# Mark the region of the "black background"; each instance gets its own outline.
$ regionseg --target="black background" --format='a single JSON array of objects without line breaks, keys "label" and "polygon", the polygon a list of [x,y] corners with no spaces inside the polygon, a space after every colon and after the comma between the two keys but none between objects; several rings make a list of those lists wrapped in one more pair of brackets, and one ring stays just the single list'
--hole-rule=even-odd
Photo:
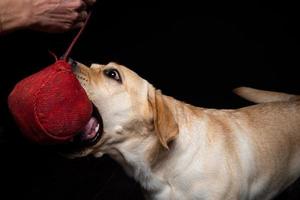
[{"label": "black background", "polygon": [[[126,65],[168,95],[198,106],[216,108],[236,108],[250,104],[248,102],[237,97],[231,92],[233,88],[244,85],[262,89],[280,91],[299,94],[299,32],[299,13],[295,5],[278,3],[246,3],[242,4],[213,2],[209,3],[186,1],[180,3],[172,1],[144,1],[136,2],[129,0],[103,0],[96,3],[91,20],[72,53],[71,57],[86,64],[114,61]],[[29,199],[86,199],[142,199],[138,184],[126,176],[118,165],[106,156],[101,159],[87,158],[75,160],[67,160],[49,150],[29,144],[22,138],[7,109],[6,99],[16,82],[52,63],[53,59],[48,53],[48,49],[61,56],[77,31],[60,34],[39,33],[28,30],[22,30],[0,37],[1,65],[0,82],[1,95],[0,104],[0,199],[15,199],[19,197]],[[299,199],[300,195],[300,183],[296,183],[282,194],[277,200]]]}]

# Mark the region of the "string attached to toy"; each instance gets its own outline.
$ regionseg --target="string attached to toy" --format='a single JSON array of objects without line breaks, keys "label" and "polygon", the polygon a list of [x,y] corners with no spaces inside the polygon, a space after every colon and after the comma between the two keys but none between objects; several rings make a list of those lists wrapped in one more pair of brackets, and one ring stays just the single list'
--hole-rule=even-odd
[{"label": "string attached to toy", "polygon": [[78,40],[80,36],[85,28],[90,18],[92,12],[89,12],[85,21],[83,25],[80,29],[79,31],[74,38],[68,48],[64,55],[63,55],[61,59],[66,61],[68,57],[74,46]]}]

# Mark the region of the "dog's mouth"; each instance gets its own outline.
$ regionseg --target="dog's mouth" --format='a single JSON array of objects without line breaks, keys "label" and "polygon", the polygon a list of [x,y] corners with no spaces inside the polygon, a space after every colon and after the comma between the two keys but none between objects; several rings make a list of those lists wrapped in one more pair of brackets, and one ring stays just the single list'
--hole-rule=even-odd
[{"label": "dog's mouth", "polygon": [[81,141],[93,141],[100,135],[99,131],[100,127],[100,125],[98,121],[95,117],[92,116],[89,121],[84,128],[84,129],[80,135],[80,137],[79,135]]},{"label": "dog's mouth", "polygon": [[48,146],[50,149],[54,149],[61,154],[65,155],[66,156],[74,154],[74,153],[82,151],[84,149],[94,145],[100,140],[102,135],[103,135],[103,120],[96,107],[93,104],[93,112],[89,120],[83,129],[79,132],[68,142],[67,143],[50,145]]},{"label": "dog's mouth", "polygon": [[73,139],[72,143],[73,143],[77,146],[84,147],[88,146],[93,145],[98,142],[101,137],[103,133],[103,122],[102,118],[97,109],[94,105],[93,107],[93,111],[92,115],[87,123],[83,129],[83,130],[78,133]]}]

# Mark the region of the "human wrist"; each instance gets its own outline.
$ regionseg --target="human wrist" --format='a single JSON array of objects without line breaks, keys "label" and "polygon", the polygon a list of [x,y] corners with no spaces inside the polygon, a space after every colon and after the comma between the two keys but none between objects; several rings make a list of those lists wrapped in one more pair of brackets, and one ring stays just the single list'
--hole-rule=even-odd
[{"label": "human wrist", "polygon": [[18,14],[17,19],[18,19],[16,23],[17,23],[17,27],[22,28],[26,28],[30,26],[33,22],[32,16],[33,10],[33,0],[21,0],[21,5],[20,3],[21,8],[22,8]]}]

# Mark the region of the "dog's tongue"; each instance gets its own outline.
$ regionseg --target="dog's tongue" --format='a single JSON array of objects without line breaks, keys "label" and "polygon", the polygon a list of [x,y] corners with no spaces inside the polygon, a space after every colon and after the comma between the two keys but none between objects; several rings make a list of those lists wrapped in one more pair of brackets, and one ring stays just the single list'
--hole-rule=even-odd
[{"label": "dog's tongue", "polygon": [[81,139],[84,140],[88,140],[93,138],[96,137],[98,130],[99,132],[100,125],[98,121],[95,117],[91,117],[90,119],[84,128],[83,133],[81,136]]}]

